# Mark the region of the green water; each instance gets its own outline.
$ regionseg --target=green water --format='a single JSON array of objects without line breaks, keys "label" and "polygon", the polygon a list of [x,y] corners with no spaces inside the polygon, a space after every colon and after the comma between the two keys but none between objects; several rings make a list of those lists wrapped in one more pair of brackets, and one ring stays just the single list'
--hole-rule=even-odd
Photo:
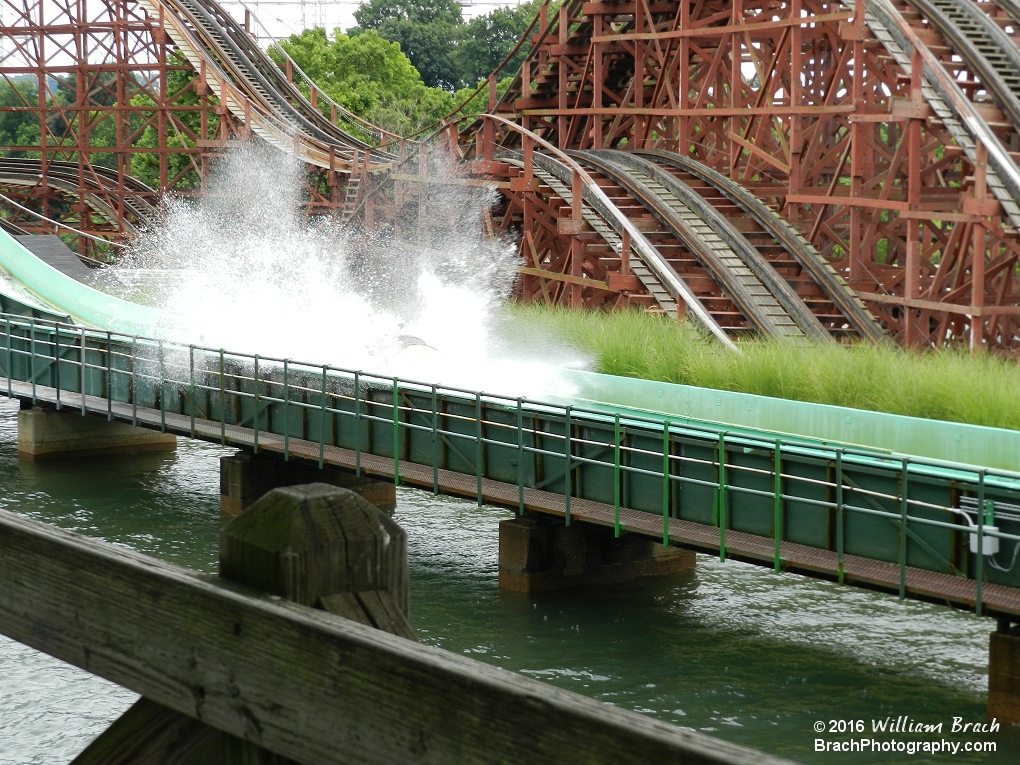
[{"label": "green water", "polygon": [[[948,733],[954,715],[970,722],[984,720],[988,634],[993,622],[933,605],[901,601],[891,597],[700,556],[696,573],[667,581],[531,598],[497,591],[497,524],[509,511],[402,489],[395,517],[409,534],[412,581],[412,621],[422,641],[703,732],[808,763],[1020,763],[1020,729],[968,737]],[[0,400],[0,507],[203,570],[215,570],[218,523],[218,457],[228,450],[182,439],[178,452],[51,463],[20,463],[16,456],[16,405]],[[65,764],[136,698],[133,694],[0,637],[0,765]],[[864,720],[867,738],[882,741],[994,741],[998,750],[994,755],[833,754],[813,752],[816,721]],[[945,734],[871,734],[871,720],[900,715],[925,723],[944,723]]]}]

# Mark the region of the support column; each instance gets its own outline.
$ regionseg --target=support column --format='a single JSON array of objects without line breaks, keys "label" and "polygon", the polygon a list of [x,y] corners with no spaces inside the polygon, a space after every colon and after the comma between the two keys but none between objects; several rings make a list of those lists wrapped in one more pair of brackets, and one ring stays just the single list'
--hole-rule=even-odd
[{"label": "support column", "polygon": [[657,540],[628,534],[615,539],[613,529],[594,525],[574,523],[568,527],[558,519],[528,515],[503,521],[499,525],[499,585],[501,589],[522,592],[564,589],[577,586],[622,582],[642,577],[670,575],[695,569],[695,554],[691,551],[672,547],[664,548]]},{"label": "support column", "polygon": [[1010,626],[1010,619],[1000,619],[998,630],[990,635],[989,666],[988,715],[1003,724],[1020,724],[1020,625]]},{"label": "support column", "polygon": [[18,413],[18,452],[21,459],[40,460],[72,456],[127,453],[158,450],[174,450],[177,445],[176,436],[115,421],[108,421],[105,417],[81,414],[74,410],[60,410],[29,405]]},{"label": "support column", "polygon": [[358,476],[353,472],[332,466],[326,466],[320,469],[316,463],[299,460],[285,460],[279,455],[263,453],[257,455],[246,451],[239,451],[233,455],[220,458],[220,474],[221,512],[231,516],[238,515],[272,489],[315,482],[328,484],[353,491],[383,511],[391,514],[395,507],[395,487],[393,482]]}]

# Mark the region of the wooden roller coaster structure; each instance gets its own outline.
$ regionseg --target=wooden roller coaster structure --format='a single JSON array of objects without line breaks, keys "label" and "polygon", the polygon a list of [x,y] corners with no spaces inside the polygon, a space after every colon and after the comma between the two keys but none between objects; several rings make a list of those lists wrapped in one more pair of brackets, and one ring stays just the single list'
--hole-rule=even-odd
[{"label": "wooden roller coaster structure", "polygon": [[[467,171],[456,182],[494,184],[502,195],[489,223],[516,240],[523,263],[517,289],[519,299],[598,307],[633,306],[686,315],[726,339],[753,332],[780,337],[890,338],[909,347],[960,345],[1014,354],[1020,349],[1020,167],[1020,5],[1014,0],[979,3],[969,0],[630,0],[610,2],[569,1],[544,8],[525,41],[528,57],[502,97],[490,77],[488,116],[450,118],[439,133]],[[249,21],[233,22],[213,0],[5,0],[0,29],[0,77],[8,83],[31,81],[35,100],[0,107],[39,124],[40,140],[33,146],[5,140],[0,152],[25,166],[0,169],[0,193],[45,216],[96,235],[127,237],[140,208],[170,189],[199,194],[209,168],[230,140],[255,135],[306,161],[309,212],[360,216],[398,236],[413,235],[416,185],[423,179],[411,143],[372,127],[327,101],[290,61],[277,68],[247,33]],[[159,188],[145,191],[129,179],[144,162],[157,171]],[[23,229],[46,230],[49,223],[20,212],[10,217]]]}]

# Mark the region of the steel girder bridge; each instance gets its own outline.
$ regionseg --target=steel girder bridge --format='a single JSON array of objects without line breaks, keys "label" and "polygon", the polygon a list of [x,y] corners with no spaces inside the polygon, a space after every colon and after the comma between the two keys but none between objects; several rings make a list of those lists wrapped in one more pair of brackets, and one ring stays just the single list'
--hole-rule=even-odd
[{"label": "steel girder bridge", "polygon": [[[530,52],[500,99],[490,78],[489,117],[450,119],[442,131],[475,176],[458,182],[495,182],[503,198],[490,224],[517,237],[523,264],[517,290],[520,299],[603,307],[631,305],[688,317],[725,342],[750,333],[796,340],[891,337],[906,345],[966,344],[1012,352],[1020,345],[1017,273],[1020,176],[1016,127],[1020,124],[1020,49],[1015,41],[1020,8],[1014,0],[978,4],[971,0],[722,2],[572,2],[542,12],[523,42]],[[38,124],[39,141],[29,146],[7,140],[0,189],[14,204],[12,222],[28,231],[52,231],[55,221],[99,237],[127,237],[169,188],[199,194],[209,168],[231,140],[253,135],[305,161],[308,212],[362,217],[366,224],[409,235],[424,222],[416,192],[422,174],[412,144],[364,122],[330,101],[282,54],[274,62],[249,35],[251,18],[235,21],[213,0],[126,0],[76,3],[4,0],[0,74],[8,84],[32,81],[35,97],[1,109]],[[142,166],[159,181],[153,190],[131,178]],[[96,246],[82,237],[82,255]]]}]

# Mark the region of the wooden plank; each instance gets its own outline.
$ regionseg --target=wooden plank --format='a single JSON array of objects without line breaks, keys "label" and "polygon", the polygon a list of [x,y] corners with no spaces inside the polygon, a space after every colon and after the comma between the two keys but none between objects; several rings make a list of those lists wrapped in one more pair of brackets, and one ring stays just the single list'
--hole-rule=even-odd
[{"label": "wooden plank", "polygon": [[132,706],[72,761],[72,765],[295,765],[294,761],[272,753],[252,743],[224,733],[198,720],[165,707],[143,697]]},{"label": "wooden plank", "polygon": [[615,43],[619,41],[645,40],[650,41],[659,41],[682,38],[719,37],[726,35],[778,31],[786,27],[795,26],[808,28],[831,22],[844,22],[853,18],[852,12],[846,11],[832,14],[805,15],[797,18],[777,19],[765,22],[757,22],[719,26],[703,26],[663,31],[632,33],[634,32],[623,32],[607,35],[598,35],[591,38],[592,43]]},{"label": "wooden plank", "polygon": [[777,763],[781,760],[602,703],[453,654],[396,637],[326,613],[40,523],[0,510],[0,633],[133,690],[162,705],[307,765],[326,763],[578,763]]},{"label": "wooden plank", "polygon": [[167,765],[191,765],[195,763],[223,762],[226,735],[190,717],[185,716],[142,697],[72,761],[71,765],[133,765],[140,763]]},{"label": "wooden plank", "polygon": [[518,273],[526,275],[536,276],[545,279],[559,281],[607,291],[610,289],[606,282],[549,271],[543,269],[527,267],[518,267]]}]

